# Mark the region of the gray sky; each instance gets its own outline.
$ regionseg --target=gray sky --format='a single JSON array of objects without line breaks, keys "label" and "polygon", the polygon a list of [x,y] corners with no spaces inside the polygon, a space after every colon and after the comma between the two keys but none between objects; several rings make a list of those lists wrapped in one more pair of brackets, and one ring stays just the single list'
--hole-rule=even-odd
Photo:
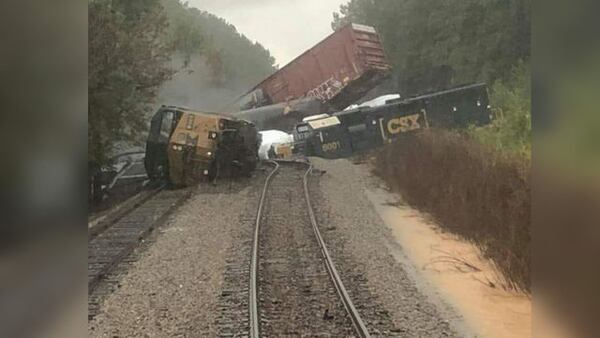
[{"label": "gray sky", "polygon": [[348,0],[189,0],[189,5],[207,11],[225,19],[236,27],[238,31],[253,41],[257,41],[267,48],[275,58],[277,63],[282,66],[324,38],[332,32],[331,25],[332,13],[339,10],[340,5],[348,2]]}]

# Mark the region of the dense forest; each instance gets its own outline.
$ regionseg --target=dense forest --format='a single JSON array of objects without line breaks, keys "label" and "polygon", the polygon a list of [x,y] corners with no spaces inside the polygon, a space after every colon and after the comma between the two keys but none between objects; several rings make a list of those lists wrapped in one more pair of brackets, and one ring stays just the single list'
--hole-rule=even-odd
[{"label": "dense forest", "polygon": [[183,4],[176,0],[89,0],[88,40],[89,67],[88,88],[88,160],[90,175],[109,161],[116,148],[123,144],[134,144],[143,141],[149,115],[161,104],[171,104],[184,105],[203,110],[215,110],[224,105],[249,87],[274,71],[274,59],[264,47],[251,41],[237,31],[234,26],[215,16]]},{"label": "dense forest", "polygon": [[183,70],[174,75],[172,79],[163,85],[159,93],[159,103],[182,105],[203,110],[217,111],[265,77],[269,75],[275,70],[274,66],[275,60],[265,48],[258,43],[254,43],[237,31],[235,27],[222,19],[211,14],[182,4],[177,0],[162,0],[167,16],[173,18],[170,33],[178,45],[178,51],[172,60],[172,67],[179,69],[185,66]]},{"label": "dense forest", "polygon": [[339,13],[334,13],[332,28],[336,29],[348,22],[367,24],[375,27],[382,37],[388,58],[394,67],[394,88],[404,96],[436,90],[470,82],[486,82],[490,86],[491,98],[497,118],[493,125],[472,132],[480,141],[514,152],[529,154],[531,129],[530,116],[530,57],[531,47],[530,38],[531,0],[352,0],[341,6]]}]

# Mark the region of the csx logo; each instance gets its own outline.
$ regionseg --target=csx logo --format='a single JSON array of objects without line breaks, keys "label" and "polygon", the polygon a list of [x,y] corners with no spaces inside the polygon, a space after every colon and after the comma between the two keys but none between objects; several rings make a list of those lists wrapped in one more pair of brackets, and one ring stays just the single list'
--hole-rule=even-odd
[{"label": "csx logo", "polygon": [[419,113],[407,116],[390,119],[387,124],[387,129],[390,134],[397,134],[402,132],[406,132],[418,129],[421,127],[418,121],[419,117]]}]

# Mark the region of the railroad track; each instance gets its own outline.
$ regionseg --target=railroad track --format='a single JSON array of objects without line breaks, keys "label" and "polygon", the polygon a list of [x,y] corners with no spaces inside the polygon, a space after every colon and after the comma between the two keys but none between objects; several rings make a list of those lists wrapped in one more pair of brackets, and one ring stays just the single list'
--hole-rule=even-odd
[{"label": "railroad track", "polygon": [[141,199],[125,210],[90,231],[88,239],[88,318],[95,316],[100,303],[108,293],[112,292],[118,283],[118,276],[125,271],[119,267],[131,261],[130,255],[145,237],[157,226],[164,222],[171,212],[189,196],[191,189],[166,190],[163,184],[145,194]]},{"label": "railroad track", "polygon": [[248,324],[249,336],[255,338],[263,336],[344,336],[371,337],[342,282],[320,233],[311,202],[307,180],[313,169],[311,163],[296,161],[271,162],[274,168],[266,178],[258,205],[251,253],[248,309],[249,319]]},{"label": "railroad track", "polygon": [[92,240],[102,232],[110,227],[154,196],[160,192],[166,187],[166,183],[158,183],[158,185],[142,192],[132,197],[121,205],[117,206],[118,209],[103,217],[103,219],[92,226],[88,227],[88,239]]}]

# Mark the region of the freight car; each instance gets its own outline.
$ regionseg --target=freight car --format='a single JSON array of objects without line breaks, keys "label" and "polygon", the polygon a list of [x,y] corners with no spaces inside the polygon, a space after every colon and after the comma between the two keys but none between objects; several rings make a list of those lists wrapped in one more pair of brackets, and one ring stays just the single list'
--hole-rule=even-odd
[{"label": "freight car", "polygon": [[153,179],[166,177],[176,186],[188,185],[200,180],[213,180],[219,177],[225,177],[239,175],[249,175],[256,167],[258,161],[259,133],[252,123],[234,118],[217,114],[194,111],[190,109],[172,106],[162,106],[154,115],[151,120],[150,130],[146,145],[145,166],[148,176]]},{"label": "freight car", "polygon": [[438,92],[426,94],[406,99],[396,99],[388,101],[384,105],[375,107],[362,107],[343,111],[332,114],[320,115],[313,119],[307,119],[294,127],[294,149],[306,155],[332,159],[352,156],[357,153],[382,146],[415,131],[430,127],[450,129],[463,128],[469,125],[481,125],[488,124],[492,118],[488,99],[487,88],[485,84],[472,84]]},{"label": "freight car", "polygon": [[279,103],[287,103],[293,100],[303,98],[314,98],[331,107],[335,110],[343,109],[357,100],[378,84],[391,73],[391,68],[387,61],[379,36],[373,27],[351,23],[336,31],[261,82],[249,91],[241,100],[240,106],[241,110],[246,110]]}]

